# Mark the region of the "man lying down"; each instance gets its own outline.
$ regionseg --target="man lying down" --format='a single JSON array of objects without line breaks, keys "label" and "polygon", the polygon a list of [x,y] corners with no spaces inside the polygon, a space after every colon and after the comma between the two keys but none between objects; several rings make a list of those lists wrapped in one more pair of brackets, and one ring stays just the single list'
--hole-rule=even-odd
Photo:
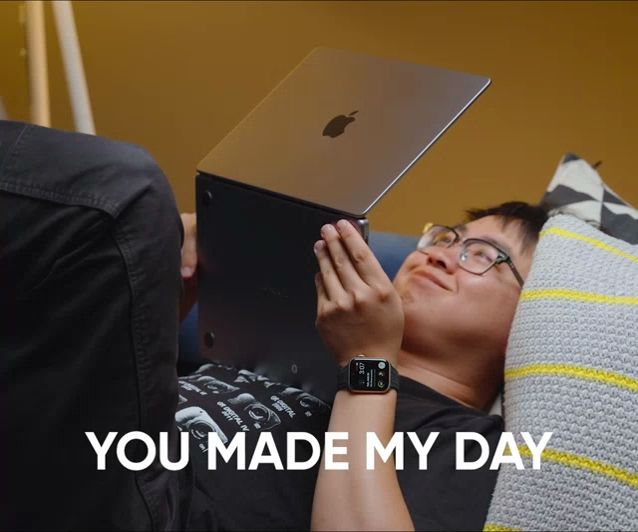
[{"label": "man lying down", "polygon": [[[546,214],[522,202],[471,212],[467,223],[450,228],[431,225],[392,283],[355,229],[345,222],[323,228],[314,247],[317,259],[317,327],[340,367],[355,357],[382,358],[400,374],[386,393],[363,394],[340,388],[331,409],[311,396],[247,372],[211,364],[178,381],[175,373],[179,301],[182,284],[195,263],[188,252],[194,241],[194,218],[179,217],[172,192],[161,170],[146,152],[132,145],[13,122],[0,121],[0,291],[9,319],[0,320],[0,388],[2,395],[3,476],[7,488],[0,497],[0,529],[263,529],[267,528],[364,529],[481,529],[495,480],[494,470],[455,471],[453,441],[457,430],[483,434],[492,448],[502,429],[501,418],[484,414],[501,387],[504,357],[510,325]],[[268,463],[247,471],[237,471],[236,460],[217,460],[217,470],[208,470],[205,434],[211,430],[230,442],[238,431],[246,434],[246,463],[254,453],[259,434],[269,431],[284,457],[286,432],[311,432],[323,443],[323,433],[348,433],[346,469],[278,470]],[[156,447],[166,435],[169,459],[178,459],[180,430],[192,434],[190,463],[178,472],[166,469],[155,454],[138,470],[125,466],[116,448],[130,433],[146,433]],[[366,470],[365,439],[369,431],[386,447],[394,432],[414,432],[423,443],[431,432],[441,432],[428,456],[427,470],[420,470],[414,446],[406,439],[403,470],[377,459],[374,469]],[[91,432],[100,443],[115,434],[102,469],[86,433]],[[143,444],[126,446],[126,459],[138,464],[149,456]],[[311,451],[300,442],[297,460],[304,461]]]},{"label": "man lying down", "polygon": [[[359,233],[347,222],[324,227],[314,248],[320,272],[316,275],[318,327],[324,341],[341,367],[357,356],[384,358],[399,371],[398,390],[380,394],[361,394],[344,388],[338,391],[332,408],[313,396],[251,372],[213,363],[202,366],[196,373],[179,379],[179,403],[176,419],[181,430],[190,431],[191,453],[196,480],[196,496],[209,503],[194,505],[191,524],[195,528],[252,529],[361,529],[478,530],[483,528],[497,473],[486,465],[477,470],[456,470],[455,439],[457,431],[483,434],[493,452],[502,430],[502,418],[485,414],[501,387],[506,343],[515,309],[546,214],[539,208],[515,201],[492,208],[469,211],[467,222],[453,227],[430,225],[391,283]],[[348,433],[348,438],[337,444],[347,448],[347,456],[334,459],[348,462],[349,470],[327,470],[324,463],[305,470],[290,470],[286,460],[292,452],[287,446],[287,432],[310,432],[323,445],[325,431]],[[403,469],[396,470],[393,460],[384,463],[377,457],[374,470],[366,470],[366,433],[372,431],[387,445],[394,432],[403,432]],[[237,452],[226,462],[217,448],[208,446],[208,431],[215,431],[226,447],[238,431],[246,432],[242,470],[238,470]],[[186,236],[183,257],[189,275],[197,264],[192,245],[195,223],[193,215],[182,215]],[[427,469],[420,469],[418,454],[407,433],[414,432],[423,444],[432,432],[440,432],[427,456]],[[305,443],[295,443],[297,462],[311,459],[311,446]],[[276,452],[257,441],[264,430],[272,433]],[[480,453],[477,443],[465,450],[465,460],[475,461]],[[253,454],[277,456],[261,463]],[[208,460],[215,454],[213,471]]]}]

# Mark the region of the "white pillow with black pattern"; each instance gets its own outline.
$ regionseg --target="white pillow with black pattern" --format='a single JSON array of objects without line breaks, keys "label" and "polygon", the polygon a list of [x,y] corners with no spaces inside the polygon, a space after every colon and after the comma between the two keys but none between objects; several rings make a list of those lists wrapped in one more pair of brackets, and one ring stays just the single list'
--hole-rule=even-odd
[{"label": "white pillow with black pattern", "polygon": [[588,222],[606,234],[633,244],[638,244],[638,211],[622,199],[607,185],[603,181],[595,168],[576,155],[567,153],[562,159],[540,203],[551,215],[558,213],[570,214]]}]

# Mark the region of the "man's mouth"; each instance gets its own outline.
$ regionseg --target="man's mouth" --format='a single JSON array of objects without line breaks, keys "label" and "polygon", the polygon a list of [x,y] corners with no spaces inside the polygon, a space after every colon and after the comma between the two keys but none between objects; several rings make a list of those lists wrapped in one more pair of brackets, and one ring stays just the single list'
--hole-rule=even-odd
[{"label": "man's mouth", "polygon": [[426,279],[432,283],[446,290],[451,291],[451,287],[447,284],[434,273],[430,271],[421,269],[417,269],[412,272],[412,274]]}]

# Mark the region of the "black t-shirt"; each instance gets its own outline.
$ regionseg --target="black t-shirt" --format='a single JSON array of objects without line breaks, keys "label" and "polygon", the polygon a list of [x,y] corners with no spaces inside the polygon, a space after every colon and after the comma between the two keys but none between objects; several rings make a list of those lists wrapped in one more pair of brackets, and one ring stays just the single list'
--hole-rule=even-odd
[{"label": "black t-shirt", "polygon": [[[427,470],[418,470],[418,455],[410,443],[404,445],[404,469],[397,471],[400,486],[416,530],[483,530],[498,471],[488,469],[490,459],[485,467],[477,470],[456,470],[456,432],[477,432],[486,438],[492,455],[503,429],[502,418],[467,407],[423,385],[401,376],[395,424],[395,432],[417,432],[420,441],[424,442],[431,431],[441,432],[428,455]],[[464,453],[467,461],[476,460],[481,453],[477,443],[468,444]]]},{"label": "black t-shirt", "polygon": [[[277,383],[251,372],[217,364],[207,364],[190,376],[180,378],[180,401],[175,418],[181,430],[190,432],[190,460],[193,466],[195,485],[189,529],[278,530],[308,529],[318,466],[308,470],[276,470],[273,465],[261,465],[255,470],[238,470],[235,458],[227,463],[218,455],[216,470],[208,470],[207,436],[209,431],[216,431],[224,443],[240,431],[246,432],[246,468],[261,431],[270,431],[286,468],[286,433],[293,431],[312,433],[322,445],[331,410],[327,404],[301,390]],[[404,432],[404,469],[396,472],[410,514],[417,530],[478,530],[483,528],[497,472],[485,468],[469,471],[456,471],[455,438],[458,431],[476,432],[484,435],[493,451],[502,430],[502,417],[488,415],[460,404],[408,378],[401,377],[397,406],[395,430]],[[422,443],[432,431],[441,432],[428,456],[428,470],[419,470],[417,453],[408,437],[407,432],[416,432]],[[297,446],[297,461],[310,457],[310,447],[302,441]],[[468,460],[478,457],[479,449],[468,444],[465,454]]]}]

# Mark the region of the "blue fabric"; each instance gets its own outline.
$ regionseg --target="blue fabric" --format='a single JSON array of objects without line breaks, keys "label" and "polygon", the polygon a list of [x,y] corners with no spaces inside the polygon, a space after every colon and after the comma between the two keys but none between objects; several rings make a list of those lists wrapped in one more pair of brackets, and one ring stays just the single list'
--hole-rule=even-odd
[{"label": "blue fabric", "polygon": [[406,256],[415,250],[418,239],[418,237],[401,235],[401,234],[385,232],[370,232],[369,245],[386,273],[392,279],[393,279]]},{"label": "blue fabric", "polygon": [[[394,277],[406,256],[415,249],[419,237],[409,236],[387,232],[377,232],[371,231],[369,239],[369,245],[390,279]],[[194,365],[205,362],[197,353],[197,332],[198,308],[196,304],[183,321],[180,328],[179,343],[180,361]]]}]

